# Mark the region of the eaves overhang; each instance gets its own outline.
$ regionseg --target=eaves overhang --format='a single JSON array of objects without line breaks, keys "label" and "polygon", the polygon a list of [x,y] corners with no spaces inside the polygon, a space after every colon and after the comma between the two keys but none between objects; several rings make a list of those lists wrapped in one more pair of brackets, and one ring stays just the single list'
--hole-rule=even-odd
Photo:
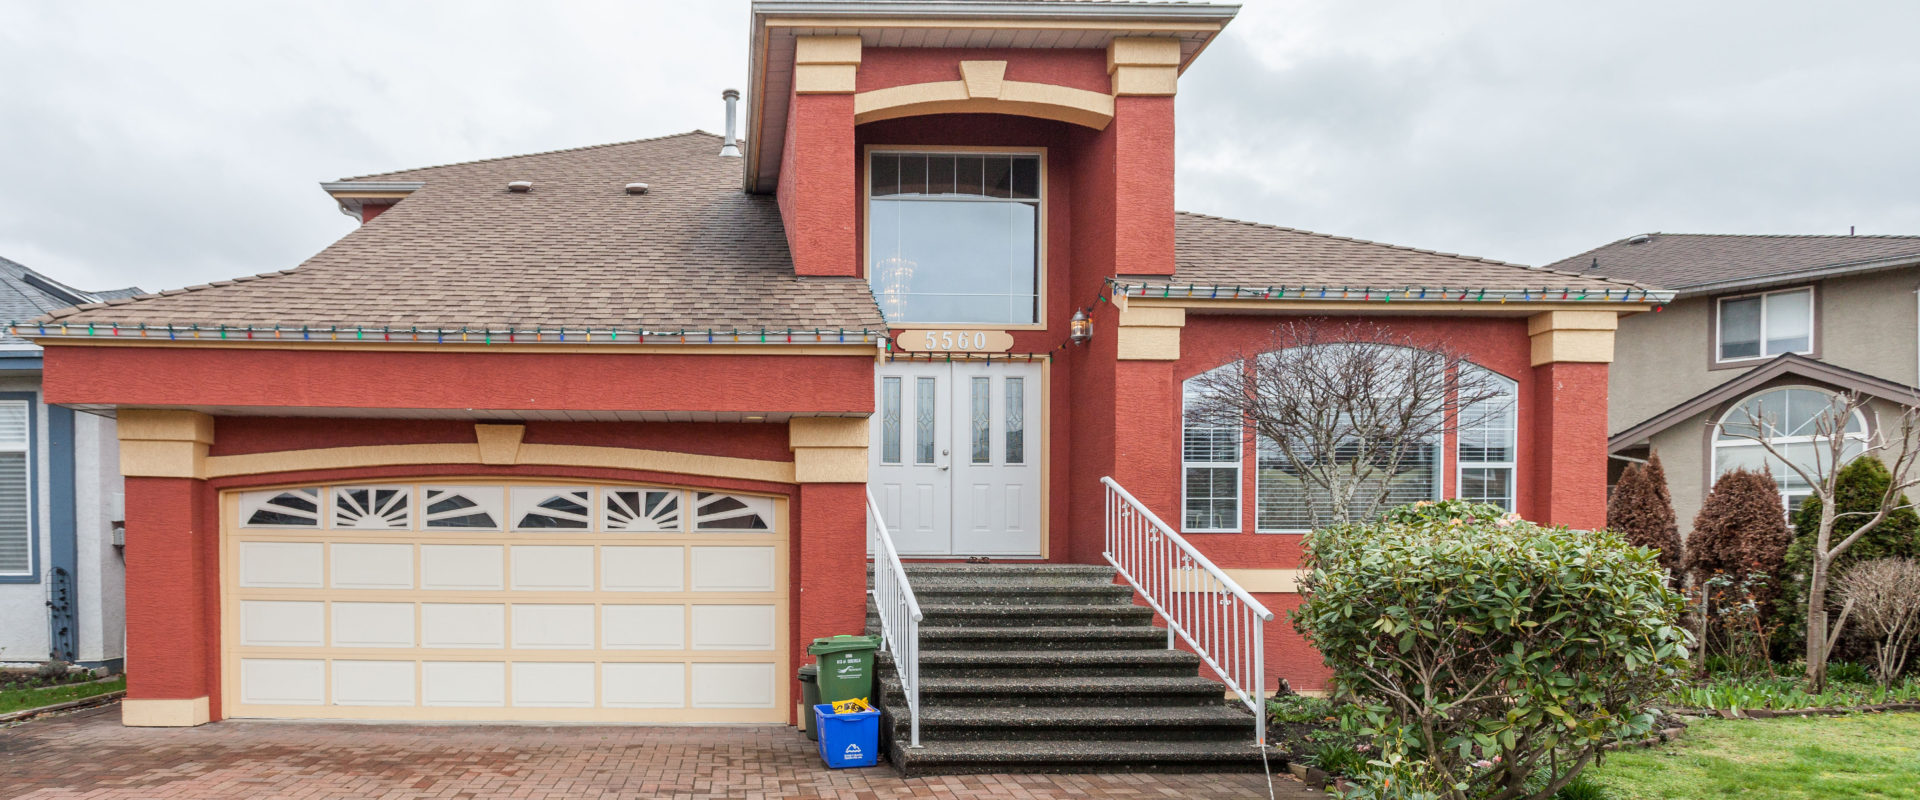
[{"label": "eaves overhang", "polygon": [[1713,388],[1686,400],[1648,419],[1609,437],[1609,452],[1615,454],[1629,450],[1690,418],[1756,391],[1781,378],[1797,378],[1903,405],[1920,405],[1920,389],[1865,373],[1841,367],[1789,352],[1779,356]]},{"label": "eaves overhang", "polygon": [[808,35],[859,36],[866,47],[981,47],[1027,49],[1103,49],[1115,36],[1180,38],[1182,72],[1240,10],[1237,4],[1104,1],[1016,0],[1005,2],[880,2],[800,0],[756,0],[751,7],[750,67],[744,179],[744,188],[750,193],[770,193],[776,188],[784,142],[796,37]]},{"label": "eaves overhang", "polygon": [[1530,287],[1333,285],[1325,284],[1213,285],[1123,277],[1108,280],[1115,294],[1150,300],[1179,301],[1199,307],[1213,302],[1254,308],[1264,304],[1335,309],[1363,305],[1384,310],[1427,307],[1489,309],[1507,305],[1518,311],[1545,306],[1618,307],[1624,311],[1639,311],[1672,301],[1673,291],[1640,287],[1580,288],[1548,286]]},{"label": "eaves overhang", "polygon": [[342,213],[359,218],[365,203],[389,204],[403,199],[424,186],[424,182],[370,181],[334,181],[321,183],[321,188],[336,200]]},{"label": "eaves overhang", "polygon": [[1721,294],[1870,272],[1916,266],[1920,266],[1920,252],[1887,258],[1842,263],[1776,273],[1689,285],[1678,288],[1676,296],[1680,298]]}]

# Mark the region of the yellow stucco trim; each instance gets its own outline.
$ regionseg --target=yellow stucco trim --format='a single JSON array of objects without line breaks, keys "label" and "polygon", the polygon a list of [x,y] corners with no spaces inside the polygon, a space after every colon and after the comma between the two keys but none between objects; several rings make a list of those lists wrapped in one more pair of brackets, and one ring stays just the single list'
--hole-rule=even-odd
[{"label": "yellow stucco trim", "polygon": [[1050,84],[1006,80],[992,81],[976,66],[976,79],[971,83],[973,92],[997,89],[997,95],[973,94],[968,79],[921,83],[860,92],[855,95],[855,124],[912,116],[949,113],[996,113],[1053,120],[1103,130],[1113,119],[1113,98],[1101,93]]},{"label": "yellow stucco trim", "polygon": [[124,409],[117,413],[117,432],[122,475],[128,477],[205,478],[209,446],[214,440],[214,422],[211,416],[194,411],[150,409]]},{"label": "yellow stucco trim", "polygon": [[1614,356],[1614,338],[1618,323],[1618,313],[1610,311],[1578,310],[1558,310],[1534,315],[1528,319],[1532,366],[1550,363],[1612,363]]},{"label": "yellow stucco trim", "polygon": [[123,725],[133,727],[191,727],[205,724],[210,721],[210,706],[208,696],[189,699],[124,699],[121,704]]},{"label": "yellow stucco trim", "polygon": [[518,462],[518,454],[525,431],[525,425],[501,424],[476,424],[475,429],[478,453],[480,463],[492,465],[510,465]]},{"label": "yellow stucco trim", "polygon": [[1166,38],[1128,37],[1114,39],[1108,47],[1108,64],[1113,96],[1171,96],[1176,94],[1181,52],[1180,40]]},{"label": "yellow stucco trim", "polygon": [[[204,477],[215,478],[298,471],[373,467],[495,463],[484,461],[479,443],[446,443],[438,444],[380,445],[312,449],[206,457]],[[629,448],[520,443],[511,463],[521,465],[596,467],[787,483],[795,483],[793,463]]]},{"label": "yellow stucco trim", "polygon": [[[406,352],[573,353],[595,353],[629,355],[739,355],[870,356],[879,349],[873,342],[838,344],[747,344],[759,334],[715,334],[717,342],[739,339],[741,344],[627,344],[615,342],[588,344],[558,343],[503,343],[488,345],[477,342],[481,334],[473,333],[474,343],[452,341],[442,344],[432,342],[429,334],[424,342],[312,341],[289,339],[219,340],[213,331],[201,331],[208,338],[167,340],[162,330],[155,339],[128,332],[119,336],[81,339],[53,337],[36,338],[32,341],[44,347],[126,347],[191,348]],[[826,330],[817,335],[831,341],[838,333]],[[704,339],[704,333],[691,333],[690,338]],[[596,342],[605,338],[604,332],[596,332]],[[800,332],[796,339],[815,334]]]},{"label": "yellow stucco trim", "polygon": [[796,417],[789,421],[790,448],[815,447],[867,447],[869,432],[868,419],[859,417],[829,418],[825,417]]},{"label": "yellow stucco trim", "polygon": [[797,38],[795,44],[794,91],[799,94],[844,94],[856,91],[857,70],[862,56],[862,40],[857,36],[808,36]]},{"label": "yellow stucco trim", "polygon": [[867,482],[869,422],[866,418],[795,418],[789,421],[790,448],[794,454],[794,481],[801,483],[863,483]]},{"label": "yellow stucco trim", "polygon": [[1121,360],[1177,360],[1180,356],[1181,330],[1185,324],[1186,312],[1180,308],[1159,308],[1140,306],[1130,301],[1117,303],[1116,338],[1117,357]]},{"label": "yellow stucco trim", "polygon": [[[1250,593],[1297,593],[1299,581],[1304,572],[1297,569],[1242,569],[1221,569],[1229,578]],[[1175,583],[1175,590],[1181,592],[1198,592],[1213,591],[1217,588],[1215,583],[1202,572],[1196,571],[1181,574],[1187,577]]]}]

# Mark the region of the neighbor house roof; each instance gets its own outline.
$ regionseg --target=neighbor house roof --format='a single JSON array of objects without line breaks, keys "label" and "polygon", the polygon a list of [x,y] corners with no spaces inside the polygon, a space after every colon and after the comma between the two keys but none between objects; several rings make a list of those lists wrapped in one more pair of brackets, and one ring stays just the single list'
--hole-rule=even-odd
[{"label": "neighbor house roof", "polygon": [[1699,414],[1745,396],[1781,378],[1794,377],[1904,405],[1914,405],[1920,398],[1920,389],[1796,354],[1781,355],[1730,380],[1678,404],[1609,438],[1609,451],[1615,453],[1635,447],[1652,437]]},{"label": "neighbor house roof", "polygon": [[1631,281],[1547,269],[1205,215],[1182,212],[1176,215],[1176,273],[1169,278],[1147,277],[1123,279],[1135,293],[1222,291],[1218,296],[1263,297],[1271,293],[1299,299],[1352,297],[1428,300],[1457,299],[1457,292],[1487,293],[1488,299],[1559,298],[1563,294],[1595,300],[1603,298],[1662,301],[1667,294],[1652,286]]},{"label": "neighbor house roof", "polygon": [[[422,185],[400,202],[294,269],[90,305],[50,316],[66,324],[266,329],[431,328],[437,330],[528,330],[707,331],[878,330],[883,323],[870,289],[862,278],[794,276],[776,201],[740,191],[740,159],[719,156],[721,137],[698,131],[675,136],[364,176],[330,184],[418,182]],[[649,184],[646,194],[629,194],[624,187],[637,181]],[[512,181],[531,181],[531,192],[509,192]]]},{"label": "neighbor house roof", "polygon": [[1553,269],[1639,281],[1675,289],[1684,296],[1910,265],[1920,263],[1920,236],[1731,235],[1652,233],[1628,237],[1549,265]]},{"label": "neighbor house roof", "polygon": [[[0,318],[12,320],[25,320],[79,304],[100,302],[110,297],[130,296],[141,292],[137,287],[93,292],[75,289],[11,260],[0,258]],[[20,338],[0,334],[0,347],[33,347],[32,343]]]}]

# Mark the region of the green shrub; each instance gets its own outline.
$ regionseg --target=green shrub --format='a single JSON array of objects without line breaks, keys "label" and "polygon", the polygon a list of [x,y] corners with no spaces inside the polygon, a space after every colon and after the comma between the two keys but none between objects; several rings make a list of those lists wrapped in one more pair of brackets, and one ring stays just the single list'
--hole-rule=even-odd
[{"label": "green shrub", "polygon": [[1655,725],[1645,703],[1676,686],[1685,672],[1690,636],[1677,622],[1685,601],[1669,587],[1655,551],[1631,546],[1618,534],[1536,526],[1491,506],[1449,501],[1393,510],[1377,524],[1338,526],[1310,534],[1302,603],[1294,621],[1332,667],[1336,686],[1357,700],[1340,708],[1346,725],[1382,746],[1375,767],[1403,777],[1402,787],[1479,800],[1544,799],[1567,783],[1612,740],[1642,737]]},{"label": "green shrub", "polygon": [[1329,700],[1301,695],[1284,695],[1271,698],[1268,702],[1269,717],[1276,723],[1305,723],[1328,722],[1333,716],[1333,704]]},{"label": "green shrub", "polygon": [[1311,757],[1313,765],[1332,775],[1351,777],[1362,775],[1368,768],[1368,758],[1353,745],[1342,743],[1328,743],[1317,746]]},{"label": "green shrub", "polygon": [[1851,662],[1829,662],[1828,667],[1828,679],[1833,683],[1865,684],[1874,682],[1869,666],[1865,663]]},{"label": "green shrub", "polygon": [[[1777,612],[1780,623],[1779,643],[1789,652],[1803,652],[1807,619],[1806,599],[1822,506],[1818,498],[1808,498],[1792,516],[1792,539],[1783,556],[1783,586]],[[1867,456],[1856,459],[1842,468],[1836,480],[1836,498],[1840,513],[1862,512],[1866,514],[1837,518],[1831,534],[1830,546],[1850,535],[1874,512],[1892,479],[1890,470],[1876,458]],[[1889,557],[1920,557],[1920,515],[1910,508],[1901,508],[1854,544],[1830,566],[1829,576],[1836,579],[1854,564]],[[1870,657],[1871,648],[1863,638],[1847,630],[1836,653],[1851,658]],[[1905,506],[1908,499],[1903,495],[1898,501]]]},{"label": "green shrub", "polygon": [[1590,780],[1583,775],[1576,778],[1561,789],[1554,796],[1554,800],[1607,800],[1609,796],[1604,788],[1599,784]]}]

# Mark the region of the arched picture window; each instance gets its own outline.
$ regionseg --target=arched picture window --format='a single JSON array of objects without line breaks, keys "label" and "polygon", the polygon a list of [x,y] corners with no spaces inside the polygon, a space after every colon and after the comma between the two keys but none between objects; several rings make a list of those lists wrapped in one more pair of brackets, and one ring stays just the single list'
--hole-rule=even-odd
[{"label": "arched picture window", "polygon": [[[1715,477],[1736,468],[1769,469],[1780,488],[1789,514],[1812,494],[1812,487],[1785,462],[1790,461],[1818,474],[1832,470],[1829,431],[1822,431],[1819,421],[1832,415],[1838,396],[1825,390],[1809,387],[1780,387],[1759,392],[1736,404],[1720,417],[1714,433],[1712,470]],[[1841,459],[1844,464],[1864,450],[1867,431],[1865,415],[1855,409],[1839,434],[1845,438]],[[1770,455],[1764,446],[1748,437],[1761,434],[1786,460]]]}]

